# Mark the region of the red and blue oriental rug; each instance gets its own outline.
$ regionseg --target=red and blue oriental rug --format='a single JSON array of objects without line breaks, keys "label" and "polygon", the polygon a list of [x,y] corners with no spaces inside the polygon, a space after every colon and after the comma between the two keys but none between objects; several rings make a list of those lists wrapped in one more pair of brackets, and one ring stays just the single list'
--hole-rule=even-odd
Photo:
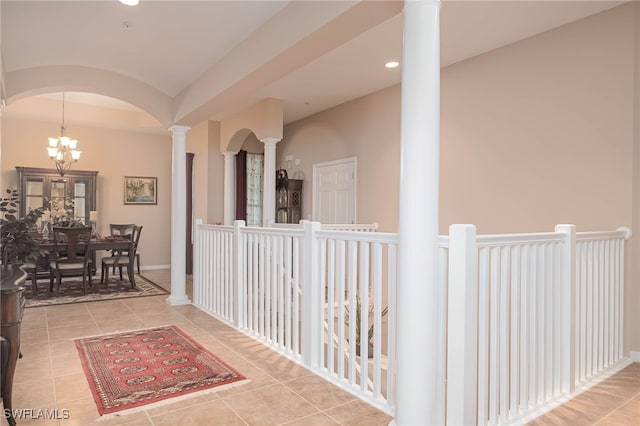
[{"label": "red and blue oriental rug", "polygon": [[84,371],[90,387],[100,415],[128,410],[170,399],[211,390],[220,390],[221,386],[240,384],[246,378],[188,336],[176,326],[165,326],[147,329],[76,339],[75,343],[81,359]]}]

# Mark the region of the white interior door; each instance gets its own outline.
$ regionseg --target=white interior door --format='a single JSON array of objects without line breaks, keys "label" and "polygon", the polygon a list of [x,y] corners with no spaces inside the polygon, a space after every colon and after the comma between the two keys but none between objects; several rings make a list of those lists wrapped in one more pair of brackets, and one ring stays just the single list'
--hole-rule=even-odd
[{"label": "white interior door", "polygon": [[316,164],[313,167],[313,196],[312,201],[313,209],[312,220],[328,224],[351,224],[356,222],[356,157]]}]

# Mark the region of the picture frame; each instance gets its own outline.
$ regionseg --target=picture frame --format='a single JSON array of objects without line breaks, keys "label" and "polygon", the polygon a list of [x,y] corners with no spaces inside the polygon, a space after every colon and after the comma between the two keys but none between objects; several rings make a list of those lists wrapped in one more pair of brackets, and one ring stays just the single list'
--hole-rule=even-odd
[{"label": "picture frame", "polygon": [[157,177],[124,176],[124,183],[123,191],[124,197],[124,205],[157,205]]}]

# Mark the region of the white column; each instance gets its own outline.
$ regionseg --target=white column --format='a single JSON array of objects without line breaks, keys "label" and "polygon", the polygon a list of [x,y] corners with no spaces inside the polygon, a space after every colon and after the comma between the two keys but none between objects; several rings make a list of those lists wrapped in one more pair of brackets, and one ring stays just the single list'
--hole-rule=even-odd
[{"label": "white column", "polygon": [[436,407],[437,393],[443,391],[437,383],[438,371],[437,353],[442,350],[438,341],[438,328],[443,326],[437,315],[438,307],[437,277],[438,233],[440,91],[439,36],[439,13],[441,2],[437,0],[406,1],[404,7],[404,30],[403,69],[401,95],[401,160],[399,219],[399,271],[397,333],[397,399],[395,425],[431,425],[436,423],[436,411],[443,407]]},{"label": "white column", "polygon": [[276,181],[275,177],[276,171],[276,145],[281,139],[271,138],[272,137],[261,140],[264,144],[264,159],[263,188],[263,211],[262,218],[263,226],[267,226],[271,223],[275,222],[275,189]]},{"label": "white column", "polygon": [[235,216],[236,186],[235,165],[237,152],[227,151],[223,153],[224,157],[224,205],[224,225],[230,226],[234,224]]},{"label": "white column", "polygon": [[172,158],[172,174],[171,239],[171,294],[165,301],[172,306],[183,305],[192,303],[186,295],[186,260],[185,256],[186,250],[186,151],[185,147],[186,133],[191,128],[184,126],[173,126],[168,129],[172,132],[173,147]]}]

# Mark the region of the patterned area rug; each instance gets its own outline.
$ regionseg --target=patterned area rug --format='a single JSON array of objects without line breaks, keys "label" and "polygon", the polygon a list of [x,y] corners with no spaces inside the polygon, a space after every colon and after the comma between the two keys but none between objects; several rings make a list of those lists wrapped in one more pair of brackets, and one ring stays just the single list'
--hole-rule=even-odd
[{"label": "patterned area rug", "polygon": [[24,283],[25,289],[26,307],[48,306],[62,304],[79,303],[117,299],[158,295],[169,294],[169,292],[141,275],[135,274],[136,288],[132,288],[126,277],[122,282],[115,278],[110,278],[106,286],[100,283],[100,277],[94,277],[92,286],[87,286],[87,295],[83,294],[82,282],[80,278],[64,278],[60,290],[59,296],[55,296],[55,285],[51,294],[49,294],[49,280],[38,280],[38,291],[34,298],[30,278]]},{"label": "patterned area rug", "polygon": [[167,400],[206,391],[219,390],[222,385],[241,384],[246,378],[197,343],[176,326],[165,326],[154,328],[79,339],[74,340],[87,378],[100,415],[134,409]]}]

